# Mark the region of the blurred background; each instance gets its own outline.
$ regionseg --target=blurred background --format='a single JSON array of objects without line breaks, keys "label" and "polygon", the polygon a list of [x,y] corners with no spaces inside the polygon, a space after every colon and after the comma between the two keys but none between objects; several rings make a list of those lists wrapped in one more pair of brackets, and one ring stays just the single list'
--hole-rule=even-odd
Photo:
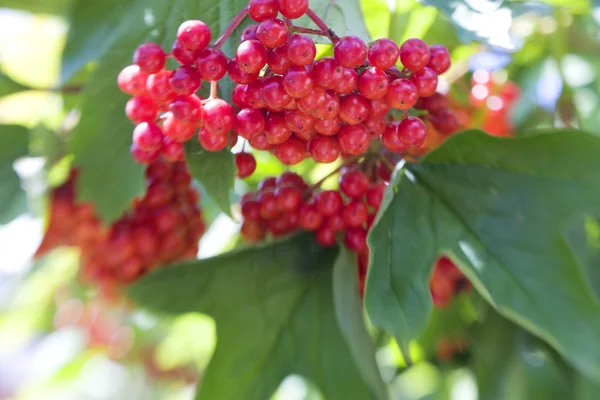
[{"label": "blurred background", "polygon": [[[33,255],[43,236],[49,188],[62,181],[72,159],[60,149],[76,119],[81,77],[65,84],[60,83],[62,53],[68,32],[69,0],[1,0],[0,5],[0,125],[19,125],[30,132],[29,155],[0,170],[2,184],[0,195],[0,399],[190,399],[216,344],[215,325],[210,317],[194,313],[164,320],[132,308],[125,300],[107,301],[78,280],[78,250],[63,247],[34,262]],[[479,127],[498,135],[510,136],[545,127],[577,127],[596,133],[600,122],[600,101],[598,75],[600,68],[600,5],[584,0],[523,1],[481,0],[447,1],[363,0],[361,5],[371,38],[390,37],[399,43],[411,36],[446,45],[452,52],[453,65],[440,84],[439,90],[450,94],[463,127]],[[564,363],[544,345],[500,318],[482,328],[475,322],[479,313],[493,314],[475,294],[461,296],[445,309],[436,311],[431,326],[411,351],[411,366],[406,363],[392,339],[373,331],[378,348],[377,357],[385,379],[391,386],[394,399],[439,399],[466,400],[483,398],[481,384],[504,387],[500,398],[545,398],[545,393],[570,395],[572,391]],[[212,256],[235,246],[239,226],[203,195],[202,206],[209,228],[200,245],[199,257]],[[284,380],[274,399],[320,399],[318,390],[296,375]],[[260,169],[248,183],[238,183],[239,195],[266,175],[282,173],[283,167],[270,155],[258,154]],[[597,222],[590,220],[586,234],[576,237],[581,246],[597,249],[600,233]],[[328,172],[304,162],[295,170],[317,178]]]}]

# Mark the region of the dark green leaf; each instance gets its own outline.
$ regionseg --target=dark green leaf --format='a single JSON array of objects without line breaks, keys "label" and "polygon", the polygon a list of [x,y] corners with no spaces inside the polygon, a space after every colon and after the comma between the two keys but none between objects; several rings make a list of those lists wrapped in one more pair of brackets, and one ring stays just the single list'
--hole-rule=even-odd
[{"label": "dark green leaf", "polygon": [[440,252],[450,255],[472,282],[478,291],[501,313],[545,340],[581,371],[595,379],[600,379],[600,307],[581,268],[564,238],[566,224],[573,217],[598,208],[600,204],[600,157],[600,138],[577,131],[565,130],[514,139],[493,138],[475,130],[456,135],[418,164],[411,165],[396,174],[384,200],[384,204],[368,240],[372,250],[372,266],[369,273],[366,300],[367,309],[373,322],[391,331],[403,347],[427,324],[432,305],[428,289],[428,278],[435,258]]},{"label": "dark green leaf", "polygon": [[0,97],[7,96],[11,94],[31,89],[28,87],[20,84],[14,81],[0,70]]},{"label": "dark green leaf", "polygon": [[375,350],[374,345],[365,326],[357,278],[357,264],[356,255],[344,246],[340,246],[340,251],[333,268],[333,293],[336,317],[343,336],[358,367],[364,379],[378,399],[384,399],[388,398],[385,386],[383,382],[374,356]]},{"label": "dark green leaf", "polygon": [[21,126],[15,125],[0,125],[0,225],[9,222],[17,216],[24,212],[26,208],[26,195],[20,185],[20,180],[13,167],[13,163],[17,158],[27,154],[28,138],[27,129]]},{"label": "dark green leaf", "polygon": [[198,399],[225,400],[235,399],[262,400],[269,398],[284,377],[298,373],[318,385],[327,399],[372,399],[377,398],[369,389],[342,335],[336,319],[332,295],[332,267],[338,250],[319,246],[310,233],[283,241],[247,249],[204,260],[158,270],[142,279],[131,288],[130,293],[139,303],[155,311],[170,313],[201,312],[211,315],[216,321],[218,336],[217,347],[199,388]]},{"label": "dark green leaf", "polygon": [[[365,23],[359,0],[310,0],[310,8],[339,36],[351,35],[358,36],[367,43],[370,39]],[[306,27],[317,28],[315,24],[311,22],[307,16],[293,22],[297,25]],[[330,43],[327,39],[313,36],[314,41],[324,43]]]},{"label": "dark green leaf", "polygon": [[185,144],[186,156],[186,160],[191,173],[202,185],[208,195],[212,198],[222,211],[231,216],[230,192],[233,188],[234,184],[236,169],[233,154],[227,149],[217,152],[209,152],[204,150],[200,145],[197,140],[194,139]]}]

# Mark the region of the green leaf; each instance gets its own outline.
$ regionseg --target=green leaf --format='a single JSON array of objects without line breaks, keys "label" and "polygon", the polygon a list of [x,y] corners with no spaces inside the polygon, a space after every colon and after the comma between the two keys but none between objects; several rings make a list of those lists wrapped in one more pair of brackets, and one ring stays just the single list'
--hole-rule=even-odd
[{"label": "green leaf", "polygon": [[0,224],[6,224],[26,210],[26,195],[20,185],[20,180],[13,167],[13,163],[17,158],[27,154],[28,142],[28,138],[27,129],[21,126],[15,125],[0,125]]},{"label": "green leaf", "polygon": [[563,130],[513,139],[493,138],[475,130],[454,136],[420,163],[407,166],[396,173],[384,199],[384,203],[368,239],[372,254],[366,294],[366,306],[372,321],[393,333],[402,347],[425,327],[433,305],[428,290],[428,280],[435,257],[440,253],[449,254],[478,290],[500,313],[546,341],[571,363],[591,378],[600,379],[600,308],[582,269],[564,238],[564,230],[570,219],[587,211],[597,210],[600,203],[600,157],[600,139],[579,131]]},{"label": "green leaf", "polygon": [[30,90],[31,88],[20,84],[14,81],[9,77],[3,73],[0,68],[0,98],[6,96],[23,91]]},{"label": "green leaf", "polygon": [[230,193],[233,188],[235,179],[236,168],[233,154],[227,149],[217,152],[209,152],[204,150],[200,145],[197,140],[193,139],[185,144],[186,161],[189,169],[194,178],[200,182],[208,194],[223,212],[231,217],[231,212]]},{"label": "green leaf", "polygon": [[44,1],[36,0],[3,0],[2,7],[11,8],[41,14],[63,14],[68,11],[69,6],[72,4],[73,0],[42,0]]},{"label": "green leaf", "polygon": [[[370,41],[370,37],[365,24],[363,15],[360,4],[360,0],[312,0],[309,7],[339,36],[352,35],[357,36],[366,42]],[[307,17],[303,17],[296,24],[303,26],[315,27],[315,25],[309,22]],[[319,37],[313,37],[314,40]],[[329,43],[327,40],[323,43]]]},{"label": "green leaf", "polygon": [[230,20],[247,2],[242,0],[219,2],[204,0],[175,0],[171,1],[155,0],[144,1],[128,0],[114,0],[98,1],[78,0],[73,7],[70,30],[63,58],[62,82],[67,81],[90,61],[97,60],[96,68],[90,75],[84,87],[81,104],[81,121],[75,130],[69,147],[75,156],[75,163],[81,167],[81,173],[78,179],[78,191],[81,199],[95,202],[101,216],[109,220],[118,217],[133,198],[143,192],[143,169],[132,160],[129,154],[133,125],[125,118],[124,109],[128,97],[120,92],[116,84],[116,78],[121,69],[130,64],[135,47],[145,42],[153,41],[162,45],[164,49],[169,50],[175,37],[178,26],[187,19],[200,18],[209,24],[215,37],[225,28]]},{"label": "green leaf", "polygon": [[380,374],[374,355],[375,351],[374,345],[365,326],[357,278],[357,262],[355,254],[342,245],[333,268],[333,293],[336,317],[343,336],[358,367],[364,379],[378,399],[387,399],[388,395]]},{"label": "green leaf", "polygon": [[316,384],[327,399],[376,399],[376,395],[370,391],[344,339],[336,319],[332,293],[332,267],[337,253],[336,249],[322,247],[317,244],[311,234],[304,234],[285,240],[155,271],[135,284],[129,292],[140,304],[157,312],[172,313],[200,312],[209,314],[215,319],[218,336],[217,346],[199,388],[198,399],[224,400],[235,399],[261,400],[269,398],[283,379],[290,374],[299,374]]}]

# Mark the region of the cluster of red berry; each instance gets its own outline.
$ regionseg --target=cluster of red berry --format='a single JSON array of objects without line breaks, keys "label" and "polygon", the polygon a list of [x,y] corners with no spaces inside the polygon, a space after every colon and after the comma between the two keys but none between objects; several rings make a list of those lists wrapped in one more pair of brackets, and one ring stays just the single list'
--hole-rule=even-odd
[{"label": "cluster of red berry", "polygon": [[185,164],[181,162],[171,164],[159,159],[146,168],[146,194],[141,198],[135,199],[129,212],[106,228],[96,215],[93,205],[86,203],[80,204],[75,201],[74,188],[77,173],[73,173],[67,182],[53,191],[51,202],[51,211],[48,229],[36,255],[39,256],[57,246],[75,246],[81,249],[84,277],[110,290],[120,283],[128,283],[155,267],[181,260],[195,257],[198,250],[198,241],[206,229],[198,206],[199,194],[191,185],[191,177]]},{"label": "cluster of red berry", "polygon": [[434,307],[441,308],[448,306],[454,297],[456,295],[462,291],[470,291],[471,285],[467,278],[462,273],[458,267],[447,257],[441,257],[436,261],[430,281],[430,291],[433,301]]}]

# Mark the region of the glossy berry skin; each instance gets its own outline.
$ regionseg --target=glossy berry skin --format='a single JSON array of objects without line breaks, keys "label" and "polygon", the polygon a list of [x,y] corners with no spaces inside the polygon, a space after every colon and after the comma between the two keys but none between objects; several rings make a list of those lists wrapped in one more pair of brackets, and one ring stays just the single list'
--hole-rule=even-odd
[{"label": "glossy berry skin", "polygon": [[150,152],[160,149],[162,145],[163,141],[163,135],[162,131],[159,126],[154,123],[143,122],[135,127],[133,134],[133,142],[139,149],[143,151]]},{"label": "glossy berry skin", "polygon": [[374,67],[363,70],[359,75],[357,84],[360,95],[368,99],[379,99],[385,97],[388,89],[389,81],[386,73],[381,69]]},{"label": "glossy berry skin", "polygon": [[415,117],[409,117],[404,119],[399,123],[398,128],[398,133],[400,140],[406,144],[411,147],[417,147],[421,146],[424,142],[427,134],[427,130],[425,125],[419,118]]},{"label": "glossy berry skin", "polygon": [[251,243],[255,243],[260,241],[264,239],[265,235],[265,231],[259,222],[254,220],[245,220],[242,225],[240,232],[242,236],[247,242]]},{"label": "glossy berry skin", "polygon": [[312,76],[309,70],[306,67],[294,66],[288,69],[283,75],[283,81],[284,87],[287,93],[294,98],[301,98],[311,93],[314,84]]},{"label": "glossy berry skin", "polygon": [[367,222],[368,214],[368,210],[366,205],[362,201],[355,199],[343,206],[342,213],[342,217],[346,226],[348,227],[355,228],[363,226]]},{"label": "glossy berry skin", "polygon": [[280,213],[277,200],[275,195],[273,191],[261,191],[258,198],[259,207],[259,211],[262,218],[269,220],[277,217]]},{"label": "glossy berry skin", "polygon": [[277,0],[279,12],[286,18],[295,19],[299,18],[305,14],[309,6],[309,0]]},{"label": "glossy berry skin", "polygon": [[209,47],[199,52],[197,56],[197,69],[202,79],[206,81],[217,81],[224,77],[227,72],[227,66],[228,62],[226,56],[218,49],[211,47]]},{"label": "glossy berry skin", "polygon": [[340,145],[336,139],[332,137],[326,136],[319,136],[313,139],[312,139],[309,146],[309,150],[314,160],[320,163],[329,163],[333,162],[338,159],[341,151]]},{"label": "glossy berry skin", "polygon": [[354,69],[344,68],[343,74],[342,78],[339,83],[334,90],[337,94],[346,94],[350,93],[357,87],[358,79],[358,75]]},{"label": "glossy berry skin", "polygon": [[299,163],[305,159],[306,151],[306,147],[305,142],[292,136],[285,142],[276,146],[275,151],[275,156],[283,163],[287,165],[294,165]]},{"label": "glossy berry skin", "polygon": [[348,228],[344,235],[344,244],[351,250],[359,252],[368,249],[366,241],[367,236],[367,232],[365,229],[358,227],[360,228]]},{"label": "glossy berry skin", "polygon": [[314,124],[314,129],[322,135],[328,136],[332,136],[336,135],[339,130],[342,126],[343,122],[340,118],[336,116],[335,118],[326,120],[317,120]]},{"label": "glossy berry skin", "polygon": [[156,73],[164,68],[166,58],[163,50],[157,43],[146,43],[141,45],[135,50],[133,58],[134,64],[139,65],[140,70],[148,74]]},{"label": "glossy berry skin", "polygon": [[162,156],[168,161],[172,163],[185,160],[185,155],[183,145],[178,141],[173,140],[169,137],[165,136],[163,138],[163,143],[161,151]]},{"label": "glossy berry skin", "polygon": [[315,203],[316,207],[320,214],[324,216],[330,216],[338,214],[341,210],[343,205],[343,200],[341,195],[339,191],[331,190],[324,190],[315,195]]},{"label": "glossy berry skin", "polygon": [[431,121],[435,128],[441,133],[447,135],[454,133],[458,128],[458,123],[454,114],[449,110],[447,109],[433,114]]},{"label": "glossy berry skin", "polygon": [[355,36],[344,36],[334,46],[334,57],[341,65],[347,68],[354,69],[362,65],[367,60],[367,47],[361,39]]},{"label": "glossy berry skin", "polygon": [[369,102],[363,97],[357,94],[351,94],[341,99],[340,104],[339,117],[348,124],[353,125],[359,124],[367,118],[369,114]]},{"label": "glossy berry skin", "polygon": [[386,38],[382,38],[374,41],[368,48],[368,59],[371,65],[384,70],[393,67],[397,62],[399,55],[399,48],[393,40]]},{"label": "glossy berry skin", "polygon": [[184,142],[192,138],[195,132],[196,125],[182,122],[175,118],[172,113],[166,113],[163,121],[162,128],[164,135],[175,141]]},{"label": "glossy berry skin", "polygon": [[283,81],[283,77],[279,76],[271,76],[263,81],[262,85],[262,89],[263,97],[265,101],[268,108],[272,110],[278,111],[283,109],[292,99],[292,98],[285,90]]},{"label": "glossy berry skin", "polygon": [[428,97],[419,99],[419,102],[415,106],[415,108],[429,111],[432,113],[436,113],[449,108],[449,104],[448,100],[446,96],[440,93],[435,93]]},{"label": "glossy berry skin", "polygon": [[311,204],[303,204],[299,209],[299,226],[304,229],[310,231],[314,231],[318,229],[322,225],[323,221],[323,217],[316,209],[315,205]]},{"label": "glossy berry skin", "polygon": [[244,138],[248,139],[264,131],[265,127],[265,119],[261,111],[251,108],[245,108],[237,112],[234,123],[234,128],[237,133]]},{"label": "glossy berry skin", "polygon": [[273,18],[277,17],[278,13],[278,9],[277,0],[250,0],[248,3],[248,14],[253,20],[257,22],[261,22],[269,18]]},{"label": "glossy berry skin", "polygon": [[206,150],[210,152],[215,152],[220,151],[226,148],[229,140],[228,135],[224,134],[217,134],[204,127],[199,130],[198,135],[198,140],[202,147]]},{"label": "glossy berry skin", "polygon": [[182,23],[179,27],[177,33],[177,40],[185,49],[194,50],[204,49],[209,44],[211,37],[211,33],[209,27],[204,22],[196,20],[189,20]]},{"label": "glossy berry skin", "polygon": [[278,145],[283,143],[287,141],[293,133],[289,129],[285,118],[282,113],[270,113],[265,119],[265,132],[267,139],[268,143],[272,145]]},{"label": "glossy berry skin", "polygon": [[202,107],[200,98],[196,95],[189,96],[179,96],[174,100],[170,103],[169,110],[176,119],[184,123],[196,124],[199,120]]},{"label": "glossy berry skin", "polygon": [[344,68],[332,57],[325,57],[316,61],[312,68],[312,73],[315,84],[326,89],[335,89],[340,83],[344,76]]},{"label": "glossy berry skin", "polygon": [[255,171],[256,167],[256,161],[253,155],[249,153],[241,152],[243,153],[237,153],[235,157],[235,162],[237,169],[237,176],[241,178],[245,178],[251,175]]},{"label": "glossy berry skin", "polygon": [[380,99],[376,99],[369,102],[369,118],[375,118],[384,117],[388,112],[390,108],[385,98]]},{"label": "glossy berry skin", "polygon": [[286,43],[288,57],[293,64],[300,66],[305,66],[313,62],[316,56],[316,47],[311,38],[306,35],[298,34],[293,34],[288,39]]},{"label": "glossy berry skin", "polygon": [[233,108],[225,101],[221,99],[211,99],[202,107],[201,118],[204,124],[204,128],[208,129],[216,134],[224,135],[232,129],[234,124],[234,115]]},{"label": "glossy berry skin", "polygon": [[367,204],[377,210],[380,206],[386,189],[385,183],[379,182],[370,187],[367,192],[365,196]]},{"label": "glossy berry skin", "polygon": [[438,82],[438,77],[437,73],[428,67],[425,67],[420,70],[412,74],[410,78],[415,85],[416,86],[418,95],[422,98],[431,96],[436,93],[436,90]]},{"label": "glossy berry skin", "polygon": [[240,37],[240,42],[242,42],[248,40],[257,39],[257,31],[258,25],[254,24],[252,24],[245,27]]},{"label": "glossy berry skin", "polygon": [[315,231],[315,237],[318,243],[322,246],[326,247],[330,247],[335,246],[336,242],[336,237],[334,231],[325,226],[321,226],[320,228]]},{"label": "glossy berry skin", "polygon": [[150,96],[158,103],[166,101],[173,99],[177,96],[170,86],[169,80],[171,76],[171,71],[163,70],[157,73],[149,75],[146,84],[146,88]]},{"label": "glossy berry skin", "polygon": [[393,123],[389,124],[381,136],[381,141],[385,148],[392,152],[398,153],[406,151],[409,147],[402,140],[401,142],[398,132],[398,121]]},{"label": "glossy berry skin", "polygon": [[406,68],[411,71],[419,71],[427,65],[430,59],[430,53],[429,48],[426,43],[421,40],[416,38],[412,38],[405,41],[400,47],[400,60],[404,66]]},{"label": "glossy berry skin", "polygon": [[451,61],[450,56],[447,49],[442,45],[433,45],[429,47],[431,57],[427,66],[437,73],[438,75],[442,74],[447,71],[450,67]]},{"label": "glossy berry skin", "polygon": [[264,45],[257,40],[248,40],[241,43],[238,47],[236,53],[236,60],[240,69],[245,72],[250,74],[259,73],[262,68],[266,65],[267,59],[267,51]]},{"label": "glossy berry skin", "polygon": [[246,104],[243,108],[248,107],[259,109],[267,107],[267,104],[263,95],[263,81],[258,79],[257,81],[251,82],[247,84],[243,94],[244,102]]},{"label": "glossy berry skin", "polygon": [[201,82],[200,76],[196,69],[190,66],[183,65],[173,71],[169,79],[169,83],[172,90],[177,94],[187,96],[192,94],[199,89]]},{"label": "glossy berry skin", "polygon": [[247,84],[256,81],[259,77],[259,73],[248,73],[240,69],[235,57],[229,61],[227,71],[231,79],[235,82],[239,84]]},{"label": "glossy berry skin", "polygon": [[199,50],[190,50],[183,47],[178,40],[175,40],[172,47],[172,54],[176,61],[183,65],[191,65],[196,63],[196,58]]},{"label": "glossy berry skin", "polygon": [[268,66],[274,73],[282,75],[293,65],[289,58],[287,54],[287,47],[283,46],[270,50],[267,57],[267,62]]},{"label": "glossy berry skin", "polygon": [[267,48],[276,48],[284,45],[288,38],[289,32],[287,27],[282,20],[275,18],[271,18],[261,22],[258,26],[256,35],[258,40]]},{"label": "glossy berry skin", "polygon": [[298,209],[302,202],[302,198],[303,194],[301,189],[297,187],[290,185],[280,186],[275,190],[275,194],[277,201],[279,209],[283,212],[292,212]]},{"label": "glossy berry skin", "polygon": [[133,159],[137,162],[141,164],[148,164],[153,162],[157,160],[160,155],[160,149],[149,151],[142,150],[136,143],[132,143],[130,149],[130,153]]},{"label": "glossy berry skin", "polygon": [[307,111],[302,110],[299,104],[299,108],[301,111],[308,112],[316,111],[316,109],[322,106],[325,102],[327,97],[324,90],[318,87],[312,89],[310,94],[301,98],[301,105],[306,108]]},{"label": "glossy berry skin", "polygon": [[292,132],[297,133],[301,133],[308,132],[313,127],[315,120],[313,117],[298,110],[288,111],[284,113],[286,121],[287,126]]},{"label": "glossy berry skin", "polygon": [[387,121],[383,118],[369,118],[362,123],[367,127],[368,136],[372,139],[377,137],[381,135],[385,130],[387,126]]},{"label": "glossy berry skin", "polygon": [[321,120],[330,120],[337,117],[341,109],[341,104],[339,96],[332,91],[325,91],[325,100],[321,106],[322,107],[317,108],[314,114],[317,119]]},{"label": "glossy berry skin", "polygon": [[339,129],[337,136],[338,141],[343,152],[350,155],[361,155],[366,151],[370,143],[370,139],[367,128],[364,124],[359,124],[355,125],[346,125]]},{"label": "glossy berry skin", "polygon": [[417,89],[414,83],[408,79],[400,78],[401,79],[396,79],[390,83],[386,97],[388,105],[392,108],[400,110],[408,110],[414,106],[419,98],[418,96]]},{"label": "glossy berry skin", "polygon": [[151,97],[147,95],[134,96],[126,103],[125,112],[128,118],[133,122],[137,124],[144,122],[154,122],[158,114],[158,108]]},{"label": "glossy berry skin", "polygon": [[119,74],[117,80],[118,85],[120,89],[123,93],[135,96],[137,95],[146,94],[146,82],[149,76],[150,75],[142,71],[139,66],[135,65],[131,65],[124,68]]},{"label": "glossy berry skin", "polygon": [[341,175],[339,185],[342,192],[347,196],[353,198],[358,198],[362,196],[366,193],[369,188],[369,180],[365,173],[357,169],[353,169]]}]

